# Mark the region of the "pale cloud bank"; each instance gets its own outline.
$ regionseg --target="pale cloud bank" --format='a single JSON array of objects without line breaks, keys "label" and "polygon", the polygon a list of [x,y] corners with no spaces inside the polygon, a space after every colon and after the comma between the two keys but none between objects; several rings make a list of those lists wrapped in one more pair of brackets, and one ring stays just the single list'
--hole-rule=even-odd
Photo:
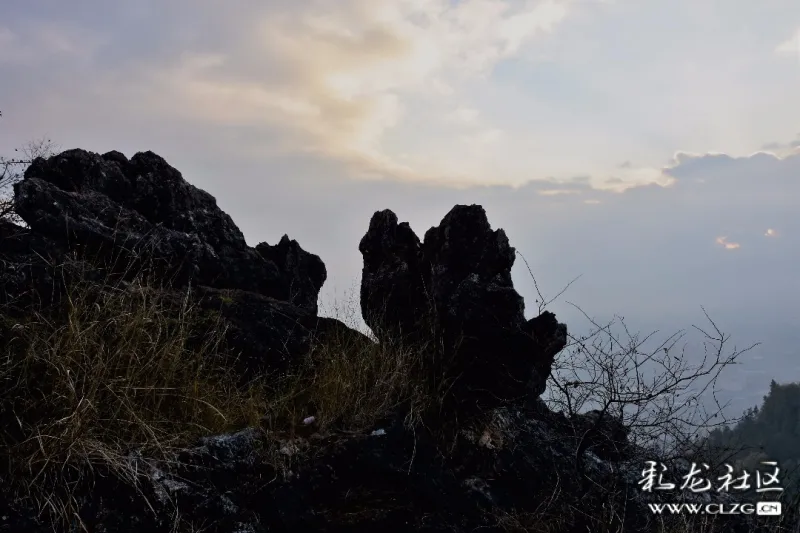
[{"label": "pale cloud bank", "polygon": [[776,47],[775,52],[782,55],[794,55],[800,62],[800,28],[798,28],[792,37],[783,42]]},{"label": "pale cloud bank", "polygon": [[[286,150],[303,150],[348,162],[363,176],[377,175],[416,180],[476,180],[476,166],[505,138],[502,129],[480,122],[478,109],[448,104],[456,86],[486,76],[498,62],[517,53],[525,43],[541,35],[551,34],[568,13],[569,3],[550,0],[530,2],[515,6],[506,2],[483,0],[452,4],[447,1],[343,0],[337,3],[299,2],[290,8],[251,13],[237,22],[240,26],[225,50],[212,53],[187,52],[161,65],[148,65],[134,73],[134,80],[106,80],[105,92],[118,94],[121,83],[127,98],[140,97],[148,108],[185,117],[203,117],[218,125],[280,127],[286,136]],[[409,150],[420,132],[401,131],[396,139],[386,139],[388,132],[398,130],[402,122],[427,119],[433,127],[446,128],[446,116],[454,116],[471,128],[449,139],[423,134],[434,154]],[[397,156],[399,151],[416,153],[405,160]],[[460,157],[447,157],[460,151]]]},{"label": "pale cloud bank", "polygon": [[[145,130],[152,121],[168,121],[214,130],[202,139],[204,149],[218,149],[263,162],[283,154],[314,154],[347,166],[350,177],[448,184],[463,187],[476,184],[521,185],[532,179],[570,180],[573,176],[589,176],[593,187],[620,190],[635,184],[669,184],[668,155],[677,149],[747,155],[772,139],[788,139],[800,117],[800,104],[795,98],[800,69],[782,59],[800,22],[800,6],[787,0],[752,5],[682,0],[665,4],[598,0],[287,0],[218,2],[178,0],[165,4],[151,0],[120,6],[87,0],[69,8],[49,0],[0,7],[0,63],[6,67],[2,91],[20,113],[19,126],[48,128],[69,118],[75,135],[99,126],[112,113],[120,128]],[[25,86],[25,80],[50,84],[52,92]],[[162,131],[164,143],[178,143],[173,134]]]}]

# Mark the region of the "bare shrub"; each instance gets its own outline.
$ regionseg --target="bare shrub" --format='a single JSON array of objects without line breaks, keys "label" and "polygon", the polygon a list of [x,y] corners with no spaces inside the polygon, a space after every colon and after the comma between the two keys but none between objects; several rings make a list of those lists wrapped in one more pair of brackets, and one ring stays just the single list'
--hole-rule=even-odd
[{"label": "bare shrub", "polygon": [[26,168],[38,157],[49,157],[58,153],[60,147],[48,138],[43,137],[27,143],[21,148],[15,149],[19,156],[10,158],[0,156],[0,220],[7,220],[17,223],[23,222],[14,212],[13,199],[13,185],[21,179]]}]

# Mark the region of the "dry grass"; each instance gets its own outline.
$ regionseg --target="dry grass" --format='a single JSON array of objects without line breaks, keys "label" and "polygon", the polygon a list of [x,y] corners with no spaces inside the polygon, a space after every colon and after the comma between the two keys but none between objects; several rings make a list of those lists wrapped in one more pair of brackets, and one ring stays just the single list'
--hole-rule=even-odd
[{"label": "dry grass", "polygon": [[[411,430],[430,426],[428,414],[440,409],[447,395],[450,381],[431,378],[446,371],[446,367],[433,368],[436,350],[433,344],[403,342],[379,331],[375,333],[383,342],[377,342],[375,335],[358,333],[357,300],[351,297],[346,307],[333,310],[332,314],[349,328],[339,328],[313,345],[307,357],[288,373],[271,379],[263,397],[267,398],[261,426],[268,434],[261,458],[280,472],[287,472],[294,465],[320,453],[325,454],[325,448],[309,446],[308,439],[296,437],[307,436],[310,430],[332,443],[340,436],[368,434],[400,413],[404,416],[404,426]],[[309,417],[314,417],[313,428],[305,427],[302,422]],[[286,443],[294,444],[287,454]]]},{"label": "dry grass", "polygon": [[[435,347],[388,342],[377,343],[344,327],[315,345],[308,357],[289,373],[281,376],[257,376],[245,386],[230,369],[216,362],[228,359],[225,343],[226,323],[218,314],[199,309],[189,289],[177,301],[174,292],[149,283],[143,275],[127,283],[107,279],[97,283],[80,271],[59,308],[32,307],[22,321],[0,311],[0,451],[3,461],[0,472],[11,483],[7,488],[15,497],[36,502],[42,513],[50,516],[55,528],[79,521],[75,486],[94,470],[108,471],[136,487],[141,480],[135,465],[127,459],[134,449],[150,459],[172,460],[200,437],[256,426],[263,429],[267,438],[262,457],[280,472],[305,459],[305,453],[285,454],[279,449],[303,429],[303,418],[315,416],[314,430],[321,434],[369,432],[383,419],[403,408],[409,428],[424,423],[423,414],[441,405],[450,384],[430,377]],[[493,517],[499,531],[564,531],[581,504],[556,496],[534,512],[502,512]],[[685,530],[673,525],[660,529],[665,533],[683,531],[716,531],[713,527],[702,529],[687,525]],[[356,305],[346,307],[344,322],[353,328]],[[607,523],[619,518],[618,510],[608,509]]]},{"label": "dry grass", "polygon": [[217,314],[199,309],[188,289],[177,303],[174,294],[148,283],[143,275],[130,282],[92,281],[84,262],[63,265],[61,269],[85,268],[70,285],[59,308],[31,308],[22,321],[1,313],[0,398],[2,473],[13,481],[14,497],[36,501],[40,510],[71,522],[80,506],[72,490],[85,474],[99,468],[135,485],[141,475],[126,457],[134,450],[151,459],[170,460],[200,437],[256,426],[264,429],[274,442],[264,450],[266,460],[281,469],[301,459],[276,452],[310,414],[316,418],[315,429],[320,432],[365,431],[402,404],[410,409],[409,424],[418,422],[417,414],[431,401],[420,375],[425,371],[424,350],[387,343],[379,344],[344,328],[315,345],[309,357],[285,376],[257,376],[244,387],[230,369],[214,362],[226,360],[225,321]]},{"label": "dry grass", "polygon": [[411,377],[418,374],[424,363],[421,350],[406,347],[366,342],[358,335],[351,332],[342,331],[336,333],[324,343],[315,345],[308,357],[295,372],[284,377],[278,390],[290,393],[289,397],[279,396],[268,405],[268,415],[279,416],[294,412],[293,420],[301,420],[304,416],[314,415],[316,426],[321,430],[365,431],[377,421],[388,415],[399,406],[422,401],[423,391]]},{"label": "dry grass", "polygon": [[42,510],[73,514],[78,505],[67,488],[88,468],[104,467],[133,482],[137,476],[125,456],[135,448],[153,458],[166,458],[200,436],[222,432],[258,422],[264,400],[258,393],[258,382],[247,389],[236,388],[236,379],[227,369],[209,364],[212,355],[220,349],[225,330],[221,320],[199,336],[195,326],[201,315],[187,294],[178,309],[165,300],[164,293],[137,279],[133,282],[100,285],[82,281],[70,286],[62,309],[32,309],[24,321],[12,323],[5,317],[6,333],[0,359],[0,402],[5,430],[0,434],[6,470],[19,497],[34,499]]}]

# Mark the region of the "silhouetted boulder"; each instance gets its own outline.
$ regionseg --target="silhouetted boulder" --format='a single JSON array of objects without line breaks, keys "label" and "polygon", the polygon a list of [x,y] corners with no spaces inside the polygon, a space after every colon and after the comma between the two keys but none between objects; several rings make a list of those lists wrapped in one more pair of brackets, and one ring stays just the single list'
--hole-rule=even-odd
[{"label": "silhouetted boulder", "polygon": [[435,336],[434,345],[443,348],[442,360],[454,362],[445,372],[452,376],[461,376],[453,392],[459,402],[479,403],[485,406],[539,396],[544,390],[554,357],[566,344],[566,326],[557,322],[553,314],[547,312],[530,320],[525,320],[523,299],[514,289],[511,277],[515,254],[503,230],[492,230],[482,207],[457,205],[446,215],[439,226],[429,229],[422,244],[406,222],[398,224],[396,215],[388,210],[375,213],[359,247],[364,259],[361,290],[362,315],[378,337],[385,342],[398,336],[411,343]]},{"label": "silhouetted boulder", "polygon": [[262,243],[257,250],[247,246],[243,235],[232,219],[217,206],[214,197],[186,182],[178,171],[153,152],[138,153],[129,161],[119,152],[109,152],[103,156],[75,148],[49,158],[35,160],[26,172],[23,180],[15,185],[15,210],[34,232],[70,246],[105,255],[121,270],[137,271],[131,265],[145,260],[154,262],[175,287],[190,283],[223,289],[239,289],[286,301],[316,313],[318,293],[326,277],[325,267],[319,257],[305,252],[294,240],[274,247]]},{"label": "silhouetted boulder", "polygon": [[385,338],[403,338],[410,342],[421,339],[432,332],[424,325],[430,299],[423,284],[424,276],[419,240],[406,222],[399,224],[397,217],[390,209],[375,213],[370,221],[368,231],[360,241],[359,250],[362,254],[364,263],[360,294],[362,315],[366,323],[377,336]]},{"label": "silhouetted boulder", "polygon": [[15,211],[29,225],[28,229],[0,220],[0,303],[11,304],[4,313],[22,312],[33,303],[39,306],[57,302],[67,284],[78,278],[113,284],[126,281],[144,271],[151,273],[152,280],[163,285],[166,301],[173,301],[177,312],[182,304],[185,287],[192,285],[202,308],[217,311],[228,321],[227,339],[231,352],[237,356],[235,365],[245,381],[256,372],[283,370],[301,355],[307,353],[314,336],[343,326],[333,319],[317,318],[317,295],[328,274],[322,261],[285,235],[275,247],[262,242],[255,248],[248,247],[240,230],[209,194],[186,182],[178,171],[153,152],[138,153],[129,160],[118,151],[101,155],[76,149],[45,159],[35,159],[15,188]]},{"label": "silhouetted boulder", "polygon": [[290,240],[288,235],[284,235],[277,245],[271,246],[266,243],[260,243],[255,248],[260,255],[277,266],[282,286],[288,288],[284,299],[293,304],[316,312],[318,294],[327,276],[324,264],[318,256],[309,253],[302,249],[296,240]]}]

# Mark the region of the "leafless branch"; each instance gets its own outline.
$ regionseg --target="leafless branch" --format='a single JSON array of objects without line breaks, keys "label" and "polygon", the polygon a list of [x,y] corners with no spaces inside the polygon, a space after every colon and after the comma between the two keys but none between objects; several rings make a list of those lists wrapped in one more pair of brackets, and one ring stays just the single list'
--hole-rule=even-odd
[{"label": "leafless branch", "polygon": [[48,157],[58,153],[60,148],[50,139],[44,137],[28,142],[22,147],[14,150],[19,153],[19,157],[8,158],[0,156],[0,220],[9,220],[17,223],[21,222],[14,212],[13,197],[13,185],[19,181],[27,168],[37,157]]},{"label": "leafless branch", "polygon": [[[548,402],[553,410],[562,411],[570,418],[594,408],[598,414],[597,423],[604,418],[616,417],[630,430],[629,441],[637,449],[655,449],[685,452],[689,443],[697,441],[711,429],[731,423],[723,414],[724,407],[716,398],[716,380],[724,369],[736,363],[736,358],[758,345],[754,344],[745,349],[725,352],[729,339],[703,309],[711,328],[692,327],[703,334],[703,356],[701,361],[691,364],[696,354],[688,354],[686,344],[679,345],[686,335],[682,330],[657,341],[655,332],[642,336],[629,330],[623,316],[606,323],[599,323],[575,304],[571,304],[586,318],[592,328],[588,334],[578,337],[570,335],[568,344],[554,365],[550,380]],[[715,407],[708,412],[706,407],[709,390]],[[585,433],[580,444],[588,445]]]}]

